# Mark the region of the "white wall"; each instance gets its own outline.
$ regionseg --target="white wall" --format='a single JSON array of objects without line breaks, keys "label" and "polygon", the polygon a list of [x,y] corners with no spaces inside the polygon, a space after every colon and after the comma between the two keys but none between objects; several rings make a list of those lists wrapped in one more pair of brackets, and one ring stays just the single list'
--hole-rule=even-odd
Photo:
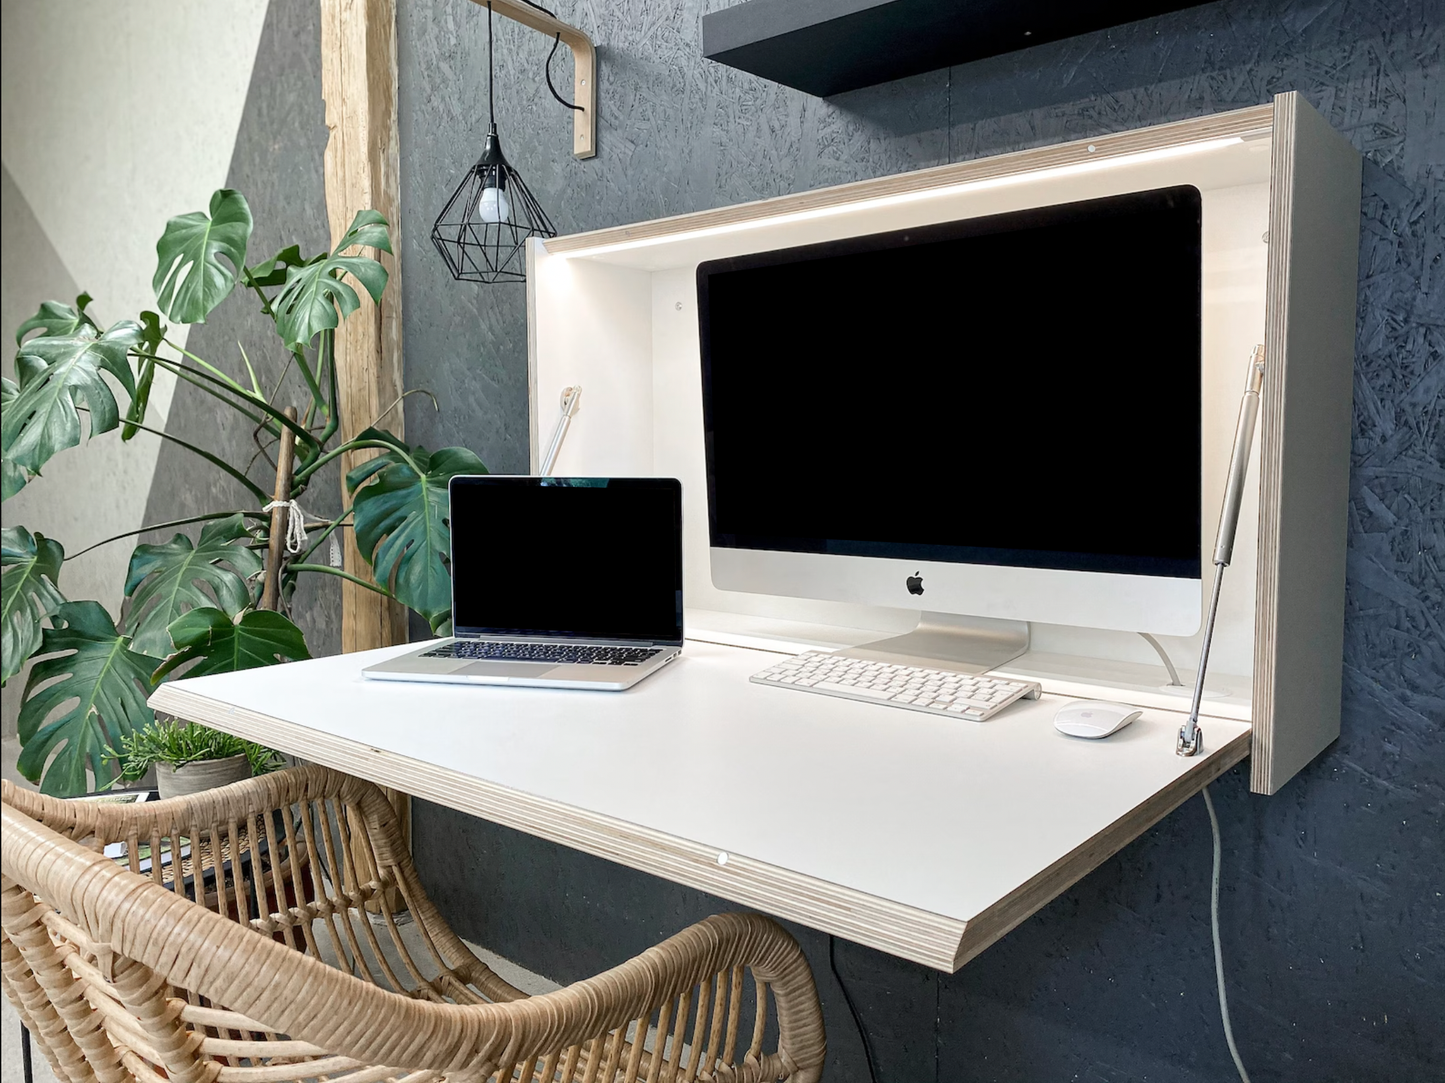
[{"label": "white wall", "polygon": [[[7,0],[0,8],[0,124],[0,153],[6,171],[73,283],[96,297],[92,311],[103,324],[153,307],[154,245],[170,215],[207,207],[210,193],[225,182],[266,9],[265,0],[193,3]],[[5,523],[20,523],[59,538],[72,553],[109,535],[140,527],[160,442],[142,433],[123,449],[114,433],[54,459],[43,479],[4,505]],[[65,566],[63,588],[69,597],[95,597],[114,612],[118,608],[128,548],[116,544]],[[47,261],[32,230],[18,225],[27,216],[7,214],[3,251],[7,298],[20,305],[30,268]],[[156,379],[149,424],[163,430],[174,380]],[[30,311],[46,296],[28,298]]]},{"label": "white wall", "polygon": [[[0,11],[0,152],[5,170],[3,264],[6,336],[13,336],[15,313],[32,314],[40,301],[77,286],[95,296],[92,313],[104,324],[154,307],[155,244],[170,216],[207,207],[210,195],[226,178],[266,11],[266,0],[207,0],[195,3],[5,0]],[[42,478],[3,505],[4,522],[55,536],[72,554],[103,538],[140,527],[161,441],[144,433],[123,447],[114,432],[53,459]],[[94,598],[117,614],[130,546],[116,544],[65,565],[61,587],[70,598]],[[157,378],[148,424],[164,430],[174,380]],[[17,678],[5,691],[7,724],[22,682]],[[3,351],[7,375],[13,363],[8,347]]]}]

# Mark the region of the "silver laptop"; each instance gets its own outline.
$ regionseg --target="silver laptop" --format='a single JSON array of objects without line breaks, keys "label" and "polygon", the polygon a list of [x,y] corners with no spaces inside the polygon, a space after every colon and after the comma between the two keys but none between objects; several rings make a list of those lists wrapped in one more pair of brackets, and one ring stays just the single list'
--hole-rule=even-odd
[{"label": "silver laptop", "polygon": [[678,657],[683,640],[682,519],[680,482],[665,478],[573,478],[502,476],[457,476],[450,481],[450,507],[453,637],[362,670],[365,677],[375,679],[624,690]]}]

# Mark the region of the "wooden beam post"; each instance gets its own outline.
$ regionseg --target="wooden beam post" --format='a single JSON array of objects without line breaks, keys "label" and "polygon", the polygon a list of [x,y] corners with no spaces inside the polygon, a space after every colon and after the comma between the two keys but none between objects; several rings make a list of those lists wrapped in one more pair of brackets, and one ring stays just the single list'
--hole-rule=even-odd
[{"label": "wooden beam post", "polygon": [[[390,277],[380,305],[374,304],[364,290],[358,290],[362,307],[340,325],[335,338],[341,437],[348,440],[372,424],[382,424],[400,438],[404,433],[400,398],[403,388],[400,266],[399,139],[397,120],[398,85],[395,0],[321,0],[322,89],[329,137],[324,159],[327,211],[333,246],[341,239],[358,211],[374,208],[387,218],[393,253],[372,252],[386,268]],[[398,603],[358,585],[342,581],[342,652],[359,651],[407,641],[406,609]],[[355,576],[375,581],[356,544],[353,530],[344,530],[343,568]],[[363,451],[341,457],[343,507],[349,502],[345,473],[379,452]],[[406,840],[410,846],[410,807],[407,795],[386,791],[401,819]],[[367,855],[355,854],[363,880],[376,876]],[[395,909],[403,907],[399,895],[389,899]]]},{"label": "wooden beam post", "polygon": [[[397,120],[396,0],[321,0],[322,86],[329,140],[325,153],[325,184],[329,222],[333,244],[344,234],[357,212],[373,207],[387,218],[393,248],[399,253],[399,142]],[[347,440],[378,420],[400,437],[402,433],[401,287],[397,255],[375,253],[391,275],[380,306],[373,304],[361,290],[361,309],[343,322],[337,333],[335,347],[339,387],[342,437]],[[358,585],[342,582],[342,650],[347,653],[406,641],[405,608]],[[355,576],[371,578],[350,530],[345,532],[344,569]],[[369,451],[341,457],[343,500],[349,500],[344,484],[345,473],[376,453]]]}]

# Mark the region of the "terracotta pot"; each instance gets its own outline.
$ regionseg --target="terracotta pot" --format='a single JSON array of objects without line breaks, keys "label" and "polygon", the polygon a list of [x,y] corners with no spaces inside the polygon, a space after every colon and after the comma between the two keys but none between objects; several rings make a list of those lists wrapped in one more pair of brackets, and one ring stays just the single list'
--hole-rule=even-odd
[{"label": "terracotta pot", "polygon": [[155,763],[157,789],[162,799],[192,794],[251,778],[251,769],[247,757],[242,753],[225,758],[193,761],[177,767],[166,763]]}]

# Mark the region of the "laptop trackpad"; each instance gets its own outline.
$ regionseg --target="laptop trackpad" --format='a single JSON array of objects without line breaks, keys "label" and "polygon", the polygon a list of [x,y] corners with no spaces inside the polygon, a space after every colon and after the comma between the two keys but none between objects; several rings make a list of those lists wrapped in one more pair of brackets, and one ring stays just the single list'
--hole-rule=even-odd
[{"label": "laptop trackpad", "polygon": [[452,672],[456,676],[466,676],[501,678],[517,678],[538,677],[547,671],[556,668],[556,663],[552,662],[531,663],[527,662],[495,661],[477,661]]}]

